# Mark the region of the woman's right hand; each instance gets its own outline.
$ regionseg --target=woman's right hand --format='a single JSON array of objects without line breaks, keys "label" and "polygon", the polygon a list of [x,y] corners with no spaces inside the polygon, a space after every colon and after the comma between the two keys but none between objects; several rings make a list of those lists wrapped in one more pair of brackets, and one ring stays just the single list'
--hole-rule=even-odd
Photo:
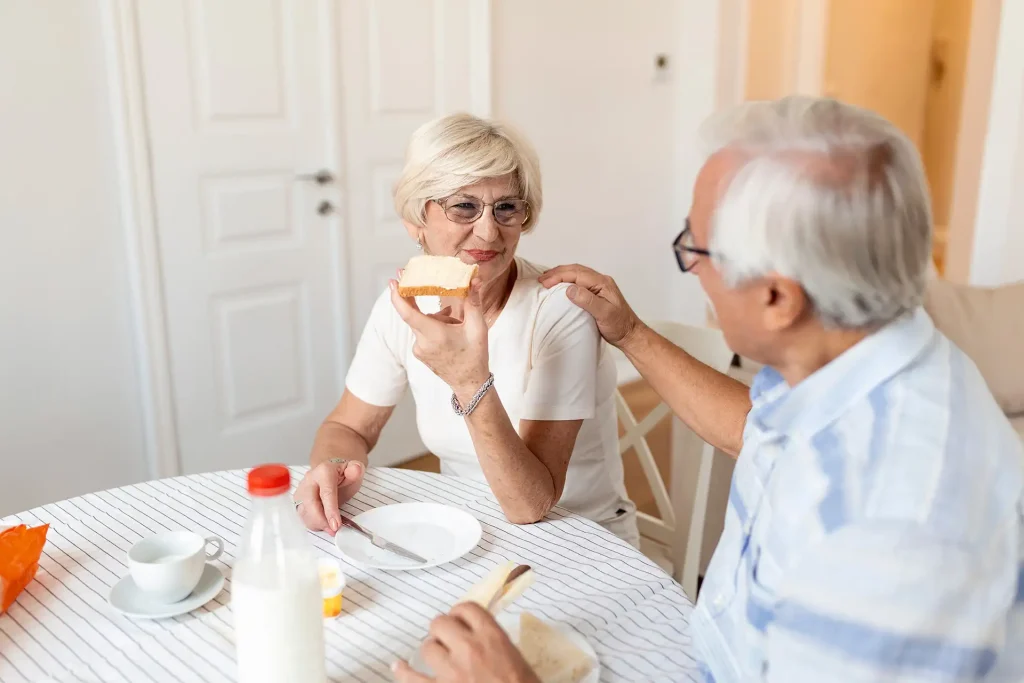
[{"label": "woman's right hand", "polygon": [[363,463],[354,460],[339,462],[323,462],[307,471],[297,488],[294,497],[300,517],[308,529],[315,531],[325,531],[334,535],[341,526],[340,507],[354,496],[361,486],[365,470]]}]

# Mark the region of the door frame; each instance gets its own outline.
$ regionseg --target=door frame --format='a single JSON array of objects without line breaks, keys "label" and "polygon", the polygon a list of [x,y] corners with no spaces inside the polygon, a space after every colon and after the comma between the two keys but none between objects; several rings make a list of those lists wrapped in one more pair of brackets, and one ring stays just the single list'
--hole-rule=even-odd
[{"label": "door frame", "polygon": [[120,207],[128,269],[135,352],[139,379],[139,397],[142,410],[145,454],[151,477],[161,478],[179,475],[182,471],[179,449],[171,374],[155,201],[137,27],[135,0],[101,0],[101,20],[114,136]]},{"label": "door frame", "polygon": [[[139,41],[136,0],[100,0],[101,24],[114,137],[120,208],[129,281],[135,353],[139,379],[139,398],[143,416],[144,451],[151,478],[178,476],[183,472],[174,406],[174,395],[158,235],[158,227]],[[344,177],[344,121],[340,104],[343,86],[340,71],[340,10],[334,0],[318,0],[323,14],[331,19],[319,36],[324,54],[331,55],[325,76],[338,85],[327,103],[331,164]],[[482,117],[492,114],[491,31],[491,0],[469,0],[472,35],[470,39],[472,112]],[[345,383],[341,367],[348,364],[352,343],[347,285],[335,299],[338,324],[336,343],[344,363],[339,365],[337,384],[339,397]],[[336,253],[332,255],[336,277],[348,277],[346,268],[350,256],[347,242],[346,207],[340,206]],[[344,186],[338,190],[344,205],[346,195]]]},{"label": "door frame", "polygon": [[[1018,131],[1024,116],[1024,90],[1019,75],[1024,68],[1024,53],[1011,48],[1014,38],[1003,20],[1009,4],[1002,0],[975,0],[972,9],[970,42],[954,168],[954,185],[945,255],[945,278],[958,283],[997,284],[988,280],[1000,277],[1000,268],[992,268],[992,257],[1006,243],[1016,169],[1024,166],[1024,135]],[[828,15],[827,0],[785,0],[791,25],[788,34],[798,36],[797,44],[785,52],[789,68],[786,79],[794,92],[813,95],[828,95],[827,88],[823,82],[825,33]],[[717,60],[718,107],[725,107],[742,101],[745,88],[749,10],[750,0],[719,0],[719,52]],[[1016,148],[1006,144],[1006,140],[1017,140]]]},{"label": "door frame", "polygon": [[1007,261],[999,259],[1014,223],[1012,212],[1024,162],[1024,52],[1018,48],[1019,36],[1011,29],[1024,19],[1024,8],[1020,4],[996,0],[975,0],[974,4],[961,125],[957,148],[957,163],[946,256],[947,268],[946,277],[956,282],[980,286],[1002,285]]}]

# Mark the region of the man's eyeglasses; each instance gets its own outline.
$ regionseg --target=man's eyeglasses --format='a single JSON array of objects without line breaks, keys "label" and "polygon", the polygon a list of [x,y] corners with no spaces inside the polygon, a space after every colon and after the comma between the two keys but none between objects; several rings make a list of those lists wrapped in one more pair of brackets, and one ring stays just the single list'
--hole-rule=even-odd
[{"label": "man's eyeglasses", "polygon": [[711,252],[705,249],[694,246],[692,233],[689,218],[687,218],[684,229],[673,242],[673,249],[678,265],[682,272],[686,272],[692,269],[696,264],[699,256],[711,256]]},{"label": "man's eyeglasses", "polygon": [[492,207],[492,212],[495,222],[505,227],[521,227],[528,221],[530,214],[530,207],[528,201],[521,199],[500,199],[493,203],[487,203],[478,198],[465,195],[454,195],[444,199],[434,200],[444,211],[449,220],[456,223],[465,224],[473,223],[481,217],[486,207]]}]

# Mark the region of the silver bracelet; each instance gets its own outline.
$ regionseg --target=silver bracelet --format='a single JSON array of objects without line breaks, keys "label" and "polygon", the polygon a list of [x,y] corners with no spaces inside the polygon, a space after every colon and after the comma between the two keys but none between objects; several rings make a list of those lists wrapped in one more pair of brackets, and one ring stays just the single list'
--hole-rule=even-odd
[{"label": "silver bracelet", "polygon": [[474,395],[467,406],[463,408],[454,392],[452,393],[451,404],[456,415],[463,417],[470,415],[476,408],[479,403],[487,392],[494,384],[494,376],[492,372],[481,387]]}]

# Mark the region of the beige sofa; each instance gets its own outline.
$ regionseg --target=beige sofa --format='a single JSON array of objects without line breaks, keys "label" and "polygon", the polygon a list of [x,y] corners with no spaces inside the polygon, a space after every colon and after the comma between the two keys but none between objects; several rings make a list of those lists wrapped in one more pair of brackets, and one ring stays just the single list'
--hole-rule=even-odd
[{"label": "beige sofa", "polygon": [[1024,440],[1024,282],[993,288],[985,288],[957,285],[935,278],[930,282],[926,296],[925,307],[939,329],[974,361],[997,401],[1018,433]]}]

